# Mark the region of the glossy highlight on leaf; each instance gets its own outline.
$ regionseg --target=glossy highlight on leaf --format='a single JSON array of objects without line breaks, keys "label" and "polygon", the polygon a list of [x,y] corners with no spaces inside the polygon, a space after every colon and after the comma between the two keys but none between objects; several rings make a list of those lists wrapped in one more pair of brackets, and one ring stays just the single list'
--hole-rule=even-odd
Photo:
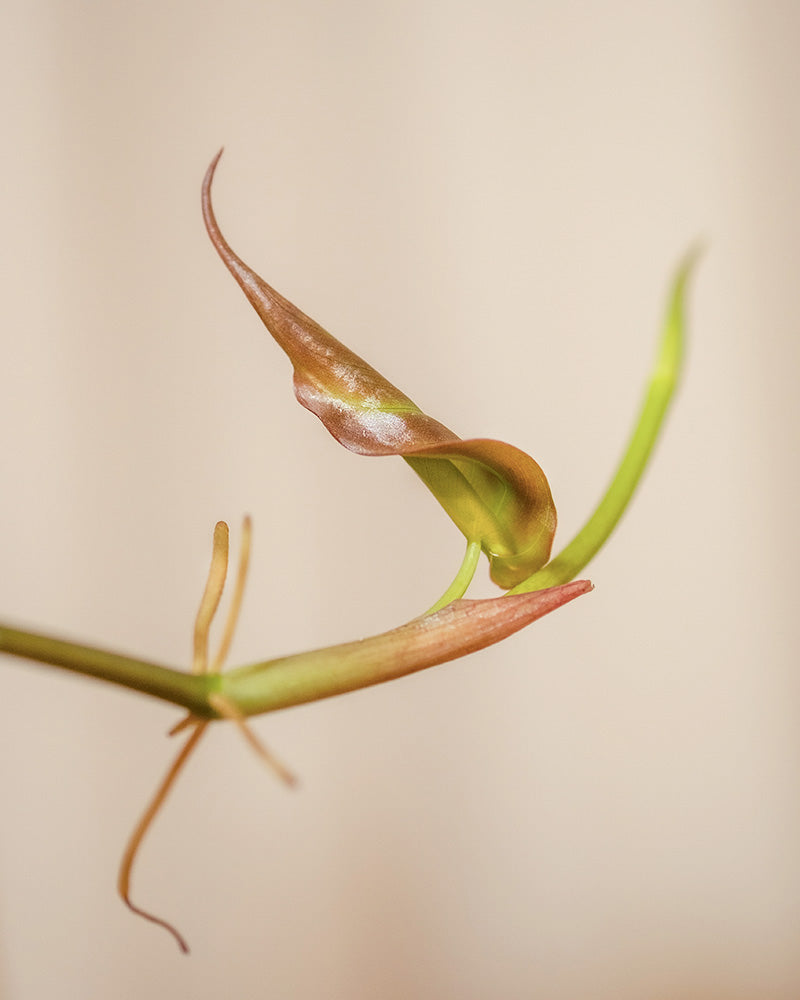
[{"label": "glossy highlight on leaf", "polygon": [[331,434],[347,449],[366,456],[397,455],[404,458],[425,483],[468,541],[478,541],[489,559],[492,579],[503,588],[510,588],[547,563],[556,526],[556,512],[547,480],[539,465],[524,452],[506,443],[488,439],[462,440],[441,423],[424,413],[414,402],[367,363],[271,287],[234,253],[218,228],[211,202],[211,185],[221,151],[211,163],[203,183],[202,202],[205,224],[213,245],[274,339],[293,363],[295,395],[301,404],[319,417]]}]

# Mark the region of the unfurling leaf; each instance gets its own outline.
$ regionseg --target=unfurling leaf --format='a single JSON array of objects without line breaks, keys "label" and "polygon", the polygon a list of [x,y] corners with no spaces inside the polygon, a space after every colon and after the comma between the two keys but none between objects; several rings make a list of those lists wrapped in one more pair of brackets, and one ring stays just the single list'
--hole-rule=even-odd
[{"label": "unfurling leaf", "polygon": [[434,613],[423,615],[395,629],[369,638],[237,668],[220,677],[219,690],[234,701],[244,716],[284,708],[385,682],[462,657],[495,644],[592,589],[592,584],[585,579],[535,592],[484,599],[459,599]]},{"label": "unfurling leaf", "polygon": [[271,334],[293,363],[295,395],[301,404],[319,417],[331,434],[349,450],[369,456],[402,455],[429,488],[468,541],[478,542],[489,559],[492,579],[503,588],[510,588],[544,565],[549,556],[556,524],[556,513],[548,483],[539,465],[523,451],[503,442],[486,439],[461,440],[446,427],[420,410],[412,400],[265,282],[236,255],[221,234],[212,209],[210,188],[221,151],[210,165],[203,184],[203,210],[206,227],[215,248]]}]

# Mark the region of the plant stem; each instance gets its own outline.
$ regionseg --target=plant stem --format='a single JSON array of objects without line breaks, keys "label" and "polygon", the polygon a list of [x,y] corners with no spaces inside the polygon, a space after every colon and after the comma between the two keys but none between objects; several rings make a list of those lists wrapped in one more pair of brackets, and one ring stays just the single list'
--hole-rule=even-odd
[{"label": "plant stem", "polygon": [[245,716],[299,704],[388,680],[487,646],[591,588],[585,581],[541,597],[541,603],[528,604],[519,596],[569,583],[606,542],[630,501],[648,461],[679,378],[683,358],[684,294],[698,252],[686,256],[674,279],[656,364],[633,435],[609,488],[584,526],[557,557],[501,598],[490,601],[459,601],[470,582],[480,555],[480,544],[469,543],[461,568],[447,591],[426,615],[392,631],[370,639],[255,664],[223,674],[215,673],[193,674],[108,651],[0,625],[0,652],[45,663],[130,688],[185,708],[200,720],[221,718],[209,696],[219,692]]},{"label": "plant stem", "polygon": [[508,637],[525,626],[591,590],[589,581],[576,581],[559,588],[514,597],[502,596],[494,599],[455,601],[437,612],[421,616],[400,627],[365,639],[241,667],[224,674],[189,674],[106,651],[0,626],[0,651],[30,658],[125,686],[184,707],[199,719],[216,719],[225,717],[214,694],[220,695],[245,717],[337,695],[397,678],[475,652]]},{"label": "plant stem", "polygon": [[0,624],[0,651],[59,667],[120,685],[184,707],[199,717],[216,718],[219,714],[208,705],[207,696],[219,687],[218,675],[194,675],[116,653],[12,628]]},{"label": "plant stem", "polygon": [[684,354],[684,302],[685,290],[699,251],[693,248],[687,255],[678,270],[670,294],[657,359],[632,437],[608,489],[585,524],[561,552],[545,566],[508,592],[514,594],[539,590],[562,584],[576,577],[606,542],[628,505],[647,465],[680,376]]},{"label": "plant stem", "polygon": [[480,541],[468,541],[465,554],[461,565],[455,577],[445,592],[434,605],[429,608],[426,614],[431,614],[445,607],[454,601],[462,597],[468,588],[474,576],[482,550]]}]

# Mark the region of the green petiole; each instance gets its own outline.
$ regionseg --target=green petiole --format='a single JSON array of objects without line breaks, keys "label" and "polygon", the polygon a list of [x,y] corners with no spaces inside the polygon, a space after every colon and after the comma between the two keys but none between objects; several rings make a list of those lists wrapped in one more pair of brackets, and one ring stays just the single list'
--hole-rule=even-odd
[{"label": "green petiole", "polygon": [[605,544],[628,505],[647,465],[680,376],[684,355],[684,303],[686,287],[699,254],[696,248],[687,254],[678,270],[672,286],[656,361],[639,416],[627,448],[608,489],[585,524],[563,550],[547,564],[508,592],[514,594],[534,591],[565,583],[575,578]]},{"label": "green petiole", "polygon": [[432,614],[464,596],[475,574],[482,550],[480,541],[469,541],[467,545],[465,555],[461,565],[455,577],[447,589],[437,602],[429,608],[426,614]]}]

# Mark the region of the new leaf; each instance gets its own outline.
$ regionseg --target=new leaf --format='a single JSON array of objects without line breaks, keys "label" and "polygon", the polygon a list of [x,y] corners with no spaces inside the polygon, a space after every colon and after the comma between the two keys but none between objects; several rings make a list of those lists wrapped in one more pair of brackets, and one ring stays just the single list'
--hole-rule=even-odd
[{"label": "new leaf", "polygon": [[271,334],[293,363],[295,396],[302,405],[318,416],[332,435],[349,450],[369,456],[401,455],[421,478],[469,542],[478,542],[489,559],[492,579],[503,588],[513,587],[548,562],[556,525],[556,513],[548,483],[539,465],[523,451],[503,442],[486,439],[463,440],[438,421],[427,415],[405,394],[275,290],[238,257],[221,234],[211,205],[211,185],[221,151],[210,165],[203,184],[203,210],[207,231],[218,253]]}]

